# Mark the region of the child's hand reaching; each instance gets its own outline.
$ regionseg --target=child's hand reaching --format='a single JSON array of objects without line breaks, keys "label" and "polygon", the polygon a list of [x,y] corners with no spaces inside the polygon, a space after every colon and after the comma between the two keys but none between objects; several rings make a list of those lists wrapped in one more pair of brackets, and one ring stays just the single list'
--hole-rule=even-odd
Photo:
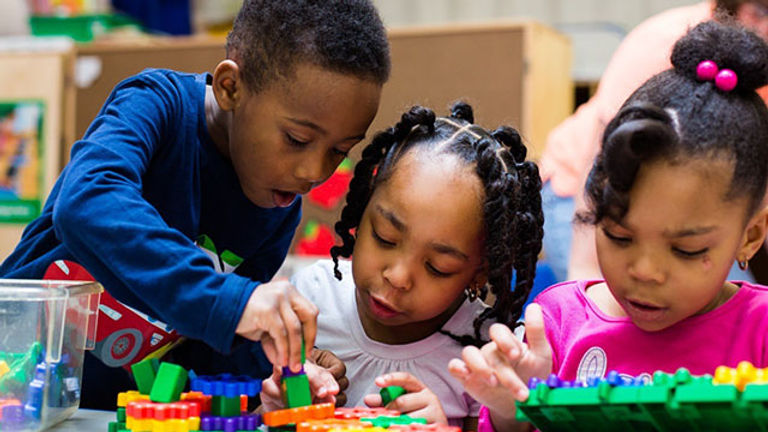
[{"label": "child's hand reaching", "polygon": [[[316,364],[312,361],[308,361],[303,367],[309,381],[313,404],[324,403],[330,402],[335,403],[337,394],[339,394],[340,388],[336,376],[339,369],[338,365],[327,365],[327,368]],[[281,383],[281,368],[275,367],[271,376],[263,381],[261,393],[262,412],[267,412],[285,408]],[[334,356],[328,352],[332,358],[341,364],[342,371],[345,370],[343,363]],[[315,350],[316,353],[322,350]]]},{"label": "child's hand reaching", "polygon": [[[255,289],[248,301],[235,332],[248,339],[261,342],[263,350],[272,364],[278,366],[290,366],[292,371],[297,372],[301,366],[302,337],[308,347],[314,346],[318,308],[299,293],[292,284],[283,278],[262,284]],[[307,356],[311,355],[308,348]]]},{"label": "child's hand reaching", "polygon": [[544,378],[550,373],[552,366],[552,355],[550,346],[546,338],[541,307],[535,303],[526,308],[525,318],[527,343],[520,342],[506,325],[495,324],[490,327],[491,341],[480,349],[473,347],[465,347],[462,354],[463,359],[453,359],[449,364],[449,369],[452,375],[462,382],[468,393],[488,408],[496,430],[508,430],[515,422],[515,400],[524,401],[528,396],[527,381],[532,377]]},{"label": "child's hand reaching", "polygon": [[[419,380],[409,373],[405,372],[394,372],[376,378],[375,384],[382,388],[389,386],[400,386],[404,388],[407,393],[400,396],[386,406],[386,408],[396,410],[413,417],[426,418],[428,423],[438,423],[447,424],[447,419],[440,402],[437,396]],[[380,407],[382,404],[381,394],[370,394],[365,396],[364,401],[369,407]]]}]

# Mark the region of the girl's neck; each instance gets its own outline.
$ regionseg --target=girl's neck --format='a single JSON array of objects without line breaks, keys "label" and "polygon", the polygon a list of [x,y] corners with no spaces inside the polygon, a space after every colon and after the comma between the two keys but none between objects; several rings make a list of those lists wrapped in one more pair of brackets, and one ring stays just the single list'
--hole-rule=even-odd
[{"label": "girl's neck", "polygon": [[[359,291],[356,290],[356,302],[358,315],[363,328],[367,337],[377,342],[392,345],[408,344],[419,341],[428,337],[440,330],[450,319],[464,302],[465,296],[460,296],[449,308],[439,315],[431,319],[397,326],[387,326],[380,323],[367,316],[363,311],[360,304]],[[473,329],[468,329],[469,333]]]}]

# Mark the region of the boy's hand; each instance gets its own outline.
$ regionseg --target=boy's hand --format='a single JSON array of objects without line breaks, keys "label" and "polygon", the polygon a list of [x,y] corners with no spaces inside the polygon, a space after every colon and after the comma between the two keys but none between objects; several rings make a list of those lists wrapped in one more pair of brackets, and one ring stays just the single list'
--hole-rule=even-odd
[{"label": "boy's hand", "polygon": [[473,347],[465,347],[462,353],[463,360],[453,359],[449,364],[449,370],[454,377],[461,381],[468,393],[480,402],[488,407],[496,430],[508,430],[514,423],[516,400],[525,401],[528,397],[527,383],[530,377],[546,378],[552,367],[552,355],[550,346],[546,338],[541,307],[535,303],[526,307],[526,333],[527,343],[520,342],[506,325],[495,324],[490,327],[491,341],[480,349]]},{"label": "boy's hand", "polygon": [[[335,375],[330,368],[326,368],[315,364],[312,360],[304,364],[304,370],[310,385],[310,392],[313,404],[332,402],[330,403],[337,403],[336,395],[339,394],[340,388]],[[262,406],[262,412],[267,412],[286,408],[283,399],[283,394],[281,382],[281,368],[273,367],[273,374],[262,382],[262,389],[260,394]],[[323,352],[328,353],[324,356],[320,356],[327,362],[334,363],[330,366],[341,373],[342,377],[345,372],[345,365],[328,351],[318,350],[314,352]],[[330,358],[334,359],[335,363],[333,362]]]},{"label": "boy's hand", "polygon": [[[414,417],[426,418],[428,423],[438,423],[447,424],[447,419],[442,406],[437,396],[419,380],[409,373],[405,372],[395,372],[375,378],[375,384],[382,388],[389,386],[402,386],[407,392],[388,404],[385,408],[396,410]],[[382,405],[381,394],[370,394],[365,396],[364,401],[369,407],[378,407]]]},{"label": "boy's hand", "polygon": [[330,351],[318,349],[312,351],[312,361],[319,366],[327,370],[333,377],[338,387],[338,393],[335,394],[335,400],[336,406],[344,406],[347,400],[346,395],[344,392],[349,386],[349,381],[346,375],[346,367],[344,363]]},{"label": "boy's hand", "polygon": [[261,342],[263,350],[272,364],[276,366],[290,366],[292,371],[296,372],[300,370],[301,364],[302,337],[306,344],[308,357],[314,344],[316,333],[316,323],[318,312],[317,307],[304,297],[286,279],[278,279],[261,285],[254,290],[247,303],[235,332],[248,339]]}]

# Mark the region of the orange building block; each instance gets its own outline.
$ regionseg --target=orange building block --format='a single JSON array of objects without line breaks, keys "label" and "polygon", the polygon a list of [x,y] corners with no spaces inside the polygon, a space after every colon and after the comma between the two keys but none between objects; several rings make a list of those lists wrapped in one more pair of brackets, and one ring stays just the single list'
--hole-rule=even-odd
[{"label": "orange building block", "polygon": [[325,403],[323,404],[316,404],[303,407],[293,408],[268,412],[263,414],[263,422],[268,426],[281,426],[289,424],[297,424],[309,420],[318,420],[332,418],[334,415],[334,405],[331,403]]},{"label": "orange building block", "polygon": [[299,423],[296,427],[296,432],[327,432],[334,428],[338,428],[342,429],[347,428],[365,428],[370,427],[373,425],[367,422],[363,422],[353,419],[346,419],[328,418],[330,419],[316,420],[312,420]]},{"label": "orange building block", "polygon": [[334,415],[336,419],[359,419],[364,417],[369,418],[375,418],[381,416],[394,417],[398,417],[402,414],[399,411],[387,409],[382,407],[373,408],[359,407],[342,407],[340,408],[336,408]]}]

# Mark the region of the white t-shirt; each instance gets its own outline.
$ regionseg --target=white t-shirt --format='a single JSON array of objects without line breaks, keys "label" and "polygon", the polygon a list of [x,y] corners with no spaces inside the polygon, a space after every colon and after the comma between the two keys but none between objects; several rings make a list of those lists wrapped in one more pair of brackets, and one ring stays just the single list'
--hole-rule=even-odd
[{"label": "white t-shirt", "polygon": [[[363,399],[365,395],[379,392],[380,388],[375,385],[374,378],[389,372],[406,371],[418,378],[438,396],[450,424],[460,426],[464,417],[474,417],[478,415],[480,405],[465,392],[461,383],[450,375],[447,365],[451,359],[461,357],[462,346],[446,335],[435,333],[417,342],[399,345],[391,345],[372,340],[365,333],[357,311],[355,290],[349,261],[340,261],[339,267],[343,277],[341,282],[334,277],[332,260],[322,260],[300,271],[293,277],[292,282],[302,294],[315,304],[319,310],[316,346],[332,352],[345,363],[350,386],[346,391],[348,406],[365,406]],[[488,306],[478,299],[473,302],[465,301],[442,329],[456,335],[473,334],[473,320]],[[484,327],[483,339],[487,339],[488,322]]]}]

